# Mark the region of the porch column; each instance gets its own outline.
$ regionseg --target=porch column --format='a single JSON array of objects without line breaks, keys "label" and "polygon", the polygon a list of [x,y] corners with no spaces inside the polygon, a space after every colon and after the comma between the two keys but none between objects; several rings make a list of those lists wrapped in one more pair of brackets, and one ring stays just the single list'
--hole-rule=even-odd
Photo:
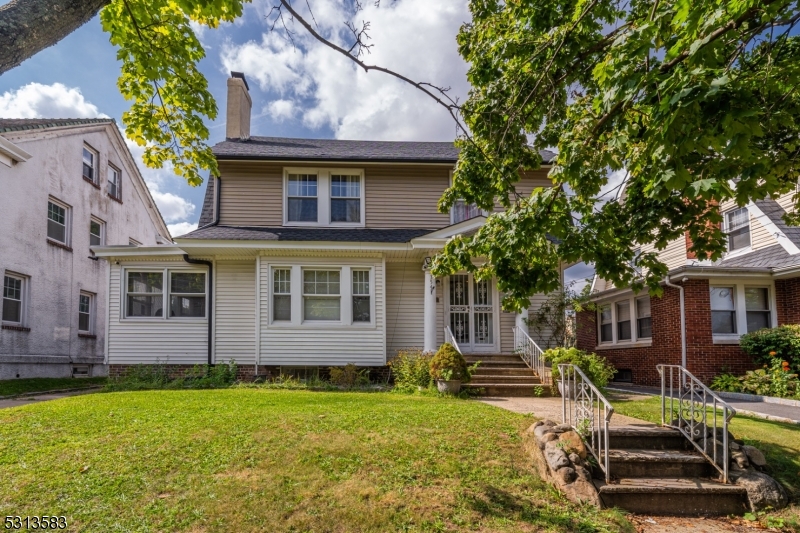
[{"label": "porch column", "polygon": [[435,352],[437,349],[436,342],[437,334],[436,327],[437,323],[436,310],[436,282],[435,278],[428,269],[425,269],[424,306],[424,352]]}]

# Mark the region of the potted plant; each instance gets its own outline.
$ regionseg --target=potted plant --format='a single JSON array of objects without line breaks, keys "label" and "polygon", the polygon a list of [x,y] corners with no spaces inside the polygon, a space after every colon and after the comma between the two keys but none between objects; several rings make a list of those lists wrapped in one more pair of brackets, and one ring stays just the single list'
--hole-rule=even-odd
[{"label": "potted plant", "polygon": [[[552,378],[558,385],[558,389],[561,395],[565,395],[564,388],[560,380],[559,364],[572,364],[577,366],[596,387],[601,388],[606,386],[616,372],[616,370],[606,359],[595,354],[587,352],[574,348],[555,348],[547,350],[541,356],[552,365]],[[569,390],[565,393],[574,398],[574,384],[570,383]]]},{"label": "potted plant", "polygon": [[469,382],[471,375],[471,371],[461,353],[458,352],[452,344],[444,343],[439,349],[430,361],[430,369],[431,377],[436,381],[438,392],[457,394],[460,390],[462,383]]}]

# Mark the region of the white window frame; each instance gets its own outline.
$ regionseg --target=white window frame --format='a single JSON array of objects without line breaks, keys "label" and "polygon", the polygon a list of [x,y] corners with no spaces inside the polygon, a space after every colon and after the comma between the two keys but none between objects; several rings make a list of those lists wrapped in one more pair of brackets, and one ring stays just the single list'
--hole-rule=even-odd
[{"label": "white window frame", "polygon": [[[91,216],[90,219],[89,236],[90,234],[89,242],[90,246],[104,246],[106,242],[106,225],[105,221],[94,216]],[[93,222],[98,223],[100,227],[100,233],[99,237],[100,241],[99,245],[95,245],[91,244],[91,238],[93,234],[91,232],[91,223]]]},{"label": "white window frame", "polygon": [[[51,241],[71,248],[71,236],[72,214],[72,207],[62,202],[51,196],[48,199],[48,203],[51,203],[65,210],[64,218],[65,234],[65,241],[60,241],[50,236],[46,230],[46,238]],[[46,220],[48,224],[50,220],[49,215],[49,206],[48,204],[46,213]]]},{"label": "white window frame", "polygon": [[[356,268],[350,268],[350,276],[351,291],[350,300],[351,304],[350,319],[353,324],[370,324],[373,320],[372,303],[375,297],[375,292],[372,281],[372,277],[370,274],[370,269],[366,268]],[[357,321],[355,320],[352,307],[355,297],[363,297],[365,296],[369,298],[370,316],[370,321]],[[367,274],[367,284],[368,294],[356,294],[354,290],[355,281],[354,277],[356,272],[362,272]]]},{"label": "white window frame", "polygon": [[[326,167],[284,167],[283,172],[283,186],[282,197],[283,213],[282,218],[284,226],[295,227],[365,227],[366,214],[365,205],[365,174],[363,169]],[[288,186],[290,174],[317,174],[317,222],[310,222],[288,221]],[[360,176],[360,222],[331,222],[331,205],[332,175]]]},{"label": "white window frame", "polygon": [[5,277],[7,277],[20,281],[20,319],[18,322],[7,320],[5,316],[0,317],[3,325],[6,325],[20,327],[27,327],[27,315],[29,296],[29,285],[30,277],[11,271],[4,271],[3,291],[0,295],[0,315],[2,315],[2,302],[5,298],[4,293],[5,281]]},{"label": "white window frame", "polygon": [[[294,270],[291,266],[285,265],[274,265],[269,268],[269,324],[291,324],[294,318],[295,304],[293,295],[296,284],[294,277]],[[279,293],[275,292],[275,271],[289,270],[289,279],[290,313],[290,320],[277,320],[274,316],[274,302],[277,295],[285,296],[288,293]]]},{"label": "white window frame", "polygon": [[[268,319],[265,327],[272,329],[335,329],[344,327],[358,329],[375,329],[378,325],[376,318],[377,307],[376,268],[375,264],[353,265],[329,264],[316,264],[277,262],[267,265],[269,278],[268,288],[269,306]],[[340,271],[340,320],[304,320],[303,275],[304,270],[335,270]],[[352,317],[352,270],[369,271],[370,295],[370,322],[353,322]],[[275,321],[273,314],[274,291],[273,272],[278,269],[291,269],[291,321]]]},{"label": "white window frame", "polygon": [[[451,225],[469,220],[471,220],[480,216],[488,217],[490,213],[483,209],[479,209],[479,214],[471,218],[458,221],[455,220],[455,213],[452,205],[449,212],[450,222]],[[453,183],[453,171],[451,170],[449,174],[449,187],[451,187]],[[463,199],[459,198],[457,201],[465,202]],[[474,205],[473,203],[469,205]]]},{"label": "white window frame", "polygon": [[[734,308],[737,332],[732,334],[712,333],[713,344],[739,344],[741,336],[747,333],[747,320],[746,311],[745,288],[764,288],[768,290],[768,297],[770,317],[770,327],[774,328],[778,326],[777,317],[777,306],[774,282],[770,280],[718,278],[710,278],[709,283],[709,295],[711,287],[734,287]],[[711,311],[709,306],[709,320]]]},{"label": "white window frame", "polygon": [[[99,177],[99,152],[95,149],[86,143],[83,143],[81,154],[81,163],[82,161],[81,172],[82,178],[98,186],[100,180]],[[83,150],[87,151],[93,156],[92,165],[92,178],[90,179],[86,177],[83,173],[83,165],[86,164]]]},{"label": "white window frame", "polygon": [[[595,349],[604,349],[634,347],[643,347],[652,345],[652,331],[654,323],[652,316],[652,297],[651,300],[651,337],[638,337],[637,300],[650,296],[646,293],[641,293],[635,294],[631,292],[629,294],[606,300],[597,303],[596,320],[597,327],[596,338],[597,345]],[[631,334],[631,339],[619,340],[618,327],[617,304],[623,303],[627,302],[630,310]],[[601,341],[601,308],[609,305],[611,309],[612,341]]]},{"label": "white window frame", "polygon": [[[306,266],[301,269],[300,285],[302,322],[304,324],[341,324],[346,322],[345,309],[351,307],[346,305],[343,299],[343,292],[349,292],[342,289],[342,281],[344,277],[344,269],[340,267],[328,267]],[[335,272],[339,272],[339,291],[338,295],[322,294],[306,294],[304,290],[305,284],[305,271]],[[305,318],[305,300],[306,296],[315,297],[333,300],[338,299],[339,301],[340,314],[339,320],[311,320]]]},{"label": "white window frame", "polygon": [[[107,194],[111,197],[117,200],[122,200],[122,193],[121,189],[122,183],[122,173],[120,169],[116,166],[110,163],[108,165],[107,190]],[[110,190],[112,182],[113,183],[112,177],[116,172],[117,179],[115,184],[117,192],[117,195],[112,194]]]},{"label": "white window frame", "polygon": [[[209,313],[209,274],[207,269],[193,268],[175,268],[169,267],[157,268],[131,265],[123,268],[121,275],[121,293],[120,318],[127,321],[160,321],[164,320],[194,322],[207,322]],[[205,317],[170,317],[171,275],[173,273],[200,273],[205,274],[205,283],[203,296],[205,296]],[[128,274],[133,273],[162,273],[162,316],[149,317],[135,316],[127,316]],[[199,297],[200,293],[192,293]]]},{"label": "white window frame", "polygon": [[[722,212],[723,220],[723,225],[726,241],[726,250],[725,257],[733,257],[745,254],[753,251],[752,246],[752,222],[750,213],[747,207],[735,207]],[[730,230],[728,220],[728,215],[738,210],[744,210],[747,214],[747,225],[750,242],[748,246],[735,250],[730,250],[730,241],[728,235]]]},{"label": "white window frame", "polygon": [[[95,335],[96,300],[96,294],[86,291],[80,291],[79,294],[78,319],[78,334],[84,334]],[[85,296],[89,298],[89,321],[88,319],[89,326],[87,330],[80,329],[80,297],[82,297]]]}]

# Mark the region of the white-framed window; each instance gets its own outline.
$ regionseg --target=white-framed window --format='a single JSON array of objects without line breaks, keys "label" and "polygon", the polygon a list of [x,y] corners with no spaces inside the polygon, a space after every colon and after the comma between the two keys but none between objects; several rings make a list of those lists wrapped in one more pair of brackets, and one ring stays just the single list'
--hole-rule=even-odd
[{"label": "white-framed window", "polygon": [[101,246],[105,244],[105,222],[95,217],[90,217],[89,232],[90,246]]},{"label": "white-framed window", "polygon": [[476,204],[469,204],[462,199],[458,199],[451,208],[451,223],[454,224],[477,217],[477,216],[486,215],[486,212],[478,208]]},{"label": "white-framed window", "polygon": [[599,344],[607,347],[619,344],[626,345],[651,342],[652,334],[652,322],[649,295],[639,296],[630,294],[611,302],[605,303],[598,306],[598,336]]},{"label": "white-framed window", "polygon": [[82,174],[85,179],[93,183],[97,183],[98,179],[97,173],[98,153],[97,151],[87,145],[83,145],[82,155],[83,164],[82,169]]},{"label": "white-framed window", "polygon": [[133,268],[125,270],[125,318],[196,319],[204,319],[207,315],[207,275],[205,271],[181,269],[138,269]]},{"label": "white-framed window", "polygon": [[309,168],[284,168],[284,225],[297,226],[363,227],[365,222],[365,200],[364,171],[359,169]]},{"label": "white-framed window", "polygon": [[750,227],[750,216],[747,208],[737,208],[724,213],[725,232],[727,235],[727,244],[728,252],[731,252],[749,249],[751,244]]},{"label": "white-framed window", "polygon": [[772,326],[770,301],[769,294],[769,289],[764,287],[745,287],[744,291],[747,328],[748,333],[764,328],[768,328]]},{"label": "white-framed window", "polygon": [[78,316],[78,329],[79,333],[90,334],[94,334],[94,319],[95,313],[94,309],[95,303],[95,295],[88,292],[81,291],[79,295]]},{"label": "white-framed window", "polygon": [[712,334],[737,334],[737,322],[735,300],[736,302],[734,286],[710,286],[710,304],[712,320]]},{"label": "white-framed window", "polygon": [[289,322],[292,320],[291,307],[291,302],[292,298],[291,293],[291,268],[273,268],[273,313],[272,318],[273,322]]},{"label": "white-framed window", "polygon": [[47,218],[47,237],[53,241],[69,246],[71,210],[70,207],[52,198],[48,199]]},{"label": "white-framed window", "polygon": [[25,326],[27,294],[28,277],[8,272],[5,272],[4,276],[3,291],[2,314],[2,323],[17,326]]},{"label": "white-framed window", "polygon": [[112,165],[109,164],[108,171],[108,180],[107,191],[110,196],[118,200],[121,199],[121,171]]},{"label": "white-framed window", "polygon": [[370,282],[370,270],[354,270],[352,272],[352,322],[371,322],[371,305]]},{"label": "white-framed window", "polygon": [[341,270],[303,269],[303,321],[341,321]]},{"label": "white-framed window", "polygon": [[771,283],[760,286],[747,281],[738,282],[730,281],[720,283],[718,279],[710,282],[710,302],[712,325],[712,331],[715,341],[725,342],[730,341],[737,341],[740,335],[764,328],[777,327],[777,321],[774,312],[774,290]]}]

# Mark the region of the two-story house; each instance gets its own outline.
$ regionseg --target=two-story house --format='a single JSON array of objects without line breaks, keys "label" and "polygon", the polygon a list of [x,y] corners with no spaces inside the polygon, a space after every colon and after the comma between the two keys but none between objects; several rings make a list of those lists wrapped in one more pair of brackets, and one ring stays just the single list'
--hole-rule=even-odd
[{"label": "two-story house", "polygon": [[[524,316],[502,311],[496,283],[476,280],[468,273],[435,279],[426,266],[451,236],[475,231],[487,219],[470,205],[457,205],[449,214],[437,211],[437,202],[449,185],[458,154],[452,142],[384,142],[251,137],[249,131],[251,101],[244,75],[236,73],[228,80],[227,139],[213,147],[221,174],[208,182],[199,229],[175,239],[174,245],[134,248],[105,246],[94,250],[111,262],[108,359],[113,376],[129,365],[157,362],[182,368],[193,364],[236,361],[244,375],[272,375],[301,367],[323,367],[353,363],[366,367],[383,367],[400,349],[414,347],[435,351],[449,329],[465,354],[511,354],[514,348],[514,326],[522,325]],[[523,173],[517,188],[524,194],[550,184],[546,169]]]},{"label": "two-story house", "polygon": [[[775,199],[759,200],[740,208],[730,201],[720,205],[724,231],[727,235],[727,253],[718,261],[699,260],[692,251],[690,237],[674,240],[658,255],[670,270],[662,285],[663,297],[649,297],[645,291],[635,295],[629,287],[617,287],[603,279],[594,278],[592,299],[597,305],[597,312],[587,311],[578,314],[577,347],[605,356],[619,370],[615,380],[644,385],[661,385],[656,364],[680,364],[706,383],[723,372],[741,374],[755,367],[753,360],[740,349],[739,340],[741,335],[761,328],[800,323],[800,227],[788,227],[782,219],[785,212],[793,210],[792,192]],[[645,252],[654,250],[651,245],[640,248]]]},{"label": "two-story house", "polygon": [[89,247],[115,244],[152,246],[169,240],[169,232],[115,122],[110,119],[0,119],[0,225],[0,271],[3,277],[0,341],[0,379],[105,374],[106,318],[108,314],[108,263],[95,257]]}]

